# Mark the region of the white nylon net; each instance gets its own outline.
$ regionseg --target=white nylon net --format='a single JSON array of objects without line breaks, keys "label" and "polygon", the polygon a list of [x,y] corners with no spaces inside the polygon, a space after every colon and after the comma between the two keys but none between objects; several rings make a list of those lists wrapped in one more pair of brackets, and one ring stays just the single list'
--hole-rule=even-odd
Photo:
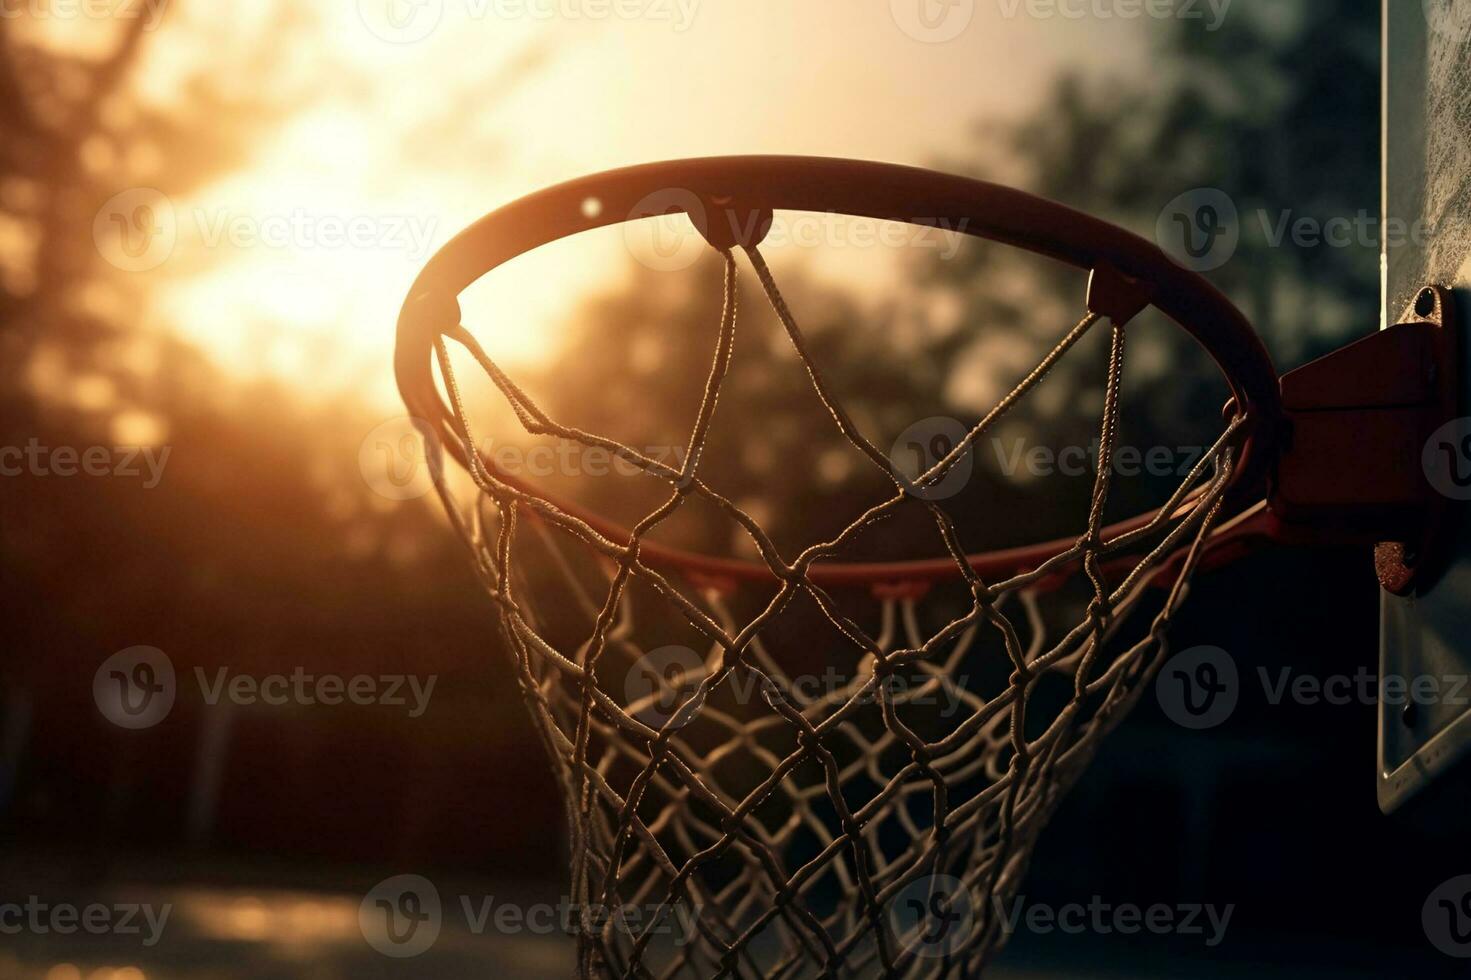
[{"label": "white nylon net", "polygon": [[[479,498],[463,510],[438,480],[452,522],[473,552],[480,577],[498,607],[502,638],[538,731],[564,790],[581,973],[586,976],[975,976],[1006,940],[1003,907],[1015,896],[1037,836],[1106,733],[1125,716],[1164,655],[1163,637],[1221,506],[1243,417],[1236,416],[1149,523],[1109,539],[1104,535],[1125,348],[1125,327],[1112,323],[1097,472],[1084,528],[1071,548],[1005,581],[983,581],[968,562],[946,505],[923,496],[1100,318],[1090,312],[932,469],[910,482],[860,432],[828,386],[758,250],[745,251],[819,398],[844,436],[894,483],[894,496],[861,514],[839,536],[784,556],[755,520],[701,479],[701,461],[736,337],[736,255],[725,252],[725,306],[704,392],[681,467],[669,466],[610,438],[557,423],[540,410],[460,326],[447,331],[481,366],[530,432],[603,448],[668,486],[668,497],[622,540],[611,539],[544,497],[504,478],[480,458],[444,338],[437,356]],[[904,507],[926,508],[956,568],[949,587],[833,590],[813,582],[812,568]],[[748,534],[771,578],[733,594],[640,558],[645,537],[694,496],[711,504]],[[1072,628],[1050,630],[1043,609],[1057,581],[1079,570],[1084,590]],[[662,645],[649,628],[653,608],[679,621],[691,642]],[[1155,615],[1129,635],[1122,627],[1155,585]],[[817,684],[801,672],[823,666]]]}]

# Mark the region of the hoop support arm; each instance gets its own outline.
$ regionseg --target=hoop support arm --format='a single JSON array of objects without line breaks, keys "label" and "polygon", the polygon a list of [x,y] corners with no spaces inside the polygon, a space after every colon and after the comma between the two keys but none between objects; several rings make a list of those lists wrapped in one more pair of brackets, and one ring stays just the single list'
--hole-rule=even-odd
[{"label": "hoop support arm", "polygon": [[1456,416],[1458,400],[1458,342],[1452,294],[1433,285],[1422,290],[1397,324],[1286,374],[1281,383],[1285,416],[1281,449],[1269,496],[1271,512],[1280,523],[1279,539],[1376,544],[1376,566],[1382,586],[1396,594],[1405,594],[1435,574],[1440,564],[1439,550],[1451,539],[1445,528],[1453,515],[1450,501],[1430,485],[1421,452],[1432,432]]}]

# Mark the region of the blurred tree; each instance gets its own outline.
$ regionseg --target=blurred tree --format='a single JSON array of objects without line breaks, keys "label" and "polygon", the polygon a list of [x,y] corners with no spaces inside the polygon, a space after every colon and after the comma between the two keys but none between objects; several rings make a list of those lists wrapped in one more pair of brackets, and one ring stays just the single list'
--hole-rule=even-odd
[{"label": "blurred tree", "polygon": [[[130,188],[151,188],[182,195],[247,161],[262,132],[307,97],[302,88],[279,84],[243,84],[233,71],[204,71],[182,78],[172,100],[147,96],[140,75],[159,36],[169,31],[201,33],[200,24],[175,27],[170,6],[146,12],[138,4],[131,16],[85,17],[46,10],[25,18],[6,17],[0,25],[0,90],[6,145],[0,151],[0,215],[10,232],[0,253],[7,352],[4,363],[7,398],[36,391],[22,381],[39,344],[54,345],[76,370],[106,370],[116,350],[98,342],[137,326],[124,321],[138,295],[158,284],[151,277],[122,274],[106,262],[94,223],[111,197]],[[261,78],[273,78],[280,48],[256,49],[244,63],[229,66]],[[281,4],[274,27],[283,47],[305,24],[304,15]]]},{"label": "blurred tree", "polygon": [[[980,125],[972,153],[947,167],[1009,182],[1124,226],[1151,241],[1171,199],[1200,188],[1219,188],[1236,206],[1241,241],[1229,261],[1206,275],[1242,308],[1285,371],[1377,326],[1379,252],[1378,10],[1374,5],[1336,0],[1294,0],[1283,3],[1238,5],[1213,33],[1194,20],[1171,21],[1142,78],[1093,79],[1071,74],[1058,80],[1038,111],[1016,124]],[[1026,311],[1045,306],[1044,296],[1082,297],[1056,278],[1027,277],[1028,289],[1018,290],[1010,254],[988,252],[930,266],[930,279],[966,297],[966,325],[999,323],[1033,336],[1039,324]],[[1187,362],[1173,341],[1172,372],[1152,379],[1150,398],[1163,418],[1192,390],[1208,366]],[[1347,245],[1301,244],[1278,230],[1300,218],[1367,223],[1361,235]]]},{"label": "blurred tree", "polygon": [[[144,447],[166,455],[160,481],[28,473],[0,478],[0,619],[7,625],[0,659],[0,816],[8,838],[109,844],[181,841],[199,746],[254,742],[223,775],[220,837],[235,845],[334,850],[339,856],[454,854],[456,861],[502,846],[501,864],[515,867],[518,852],[553,859],[504,835],[485,843],[484,814],[509,797],[506,786],[536,787],[542,768],[516,753],[511,688],[486,669],[489,611],[429,499],[393,503],[372,493],[359,469],[358,446],[382,418],[349,401],[304,406],[294,391],[275,383],[244,383],[143,312],[173,280],[168,266],[134,273],[112,262],[109,201],[132,188],[155,190],[176,200],[248,166],[286,121],[340,81],[328,72],[286,70],[290,65],[317,65],[302,38],[322,40],[303,6],[277,1],[247,27],[230,12],[209,5],[126,5],[137,17],[80,16],[40,4],[0,17],[0,447]],[[437,723],[396,736],[359,724],[358,735],[311,727],[356,724],[343,713],[237,718],[237,733],[213,742],[200,731],[206,724],[230,725],[229,713],[204,711],[183,682],[177,709],[156,730],[122,733],[101,718],[91,701],[93,671],[111,652],[141,643],[163,648],[182,679],[196,666],[237,672],[463,673],[439,687]],[[391,745],[407,778],[403,793],[385,802],[380,760],[365,727]],[[470,792],[457,774],[508,752]],[[368,809],[387,805],[388,819],[363,822]],[[322,824],[317,834],[300,834],[307,814]],[[262,44],[243,41],[242,32],[258,30]]]}]

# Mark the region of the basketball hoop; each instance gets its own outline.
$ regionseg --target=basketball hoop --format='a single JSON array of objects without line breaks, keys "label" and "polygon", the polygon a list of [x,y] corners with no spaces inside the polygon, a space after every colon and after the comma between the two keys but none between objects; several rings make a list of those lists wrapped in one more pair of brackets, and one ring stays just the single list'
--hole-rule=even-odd
[{"label": "basketball hoop", "polygon": [[[999,909],[1016,894],[1037,836],[1104,737],[1129,711],[1165,656],[1165,635],[1192,575],[1214,543],[1243,540],[1263,530],[1285,419],[1277,373],[1246,320],[1221,293],[1138,236],[1017,190],[912,168],[846,160],[741,156],[649,165],[591,176],[527,196],[478,221],[435,256],[413,286],[399,319],[396,373],[409,412],[432,427],[431,462],[442,473],[441,446],[471,475],[478,499],[467,509],[437,480],[446,509],[499,613],[501,639],[562,788],[573,847],[571,883],[583,976],[915,976],[981,969],[1007,939]],[[902,475],[856,425],[823,375],[759,248],[776,210],[828,212],[952,228],[1070,264],[1091,273],[1082,316],[945,457],[913,480]],[[683,464],[672,467],[613,439],[554,421],[498,366],[460,322],[457,294],[488,271],[524,252],[585,230],[641,217],[639,205],[669,190],[724,263],[724,313]],[[699,467],[738,329],[739,254],[754,272],[814,390],[844,438],[893,482],[893,496],[854,518],[842,533],[792,556],[779,549],[757,521],[703,479]],[[1076,536],[998,552],[967,555],[950,513],[924,495],[1091,330],[1110,335],[1095,484]],[[1128,323],[1149,304],[1183,327],[1218,364],[1232,395],[1216,441],[1156,511],[1105,527]],[[531,432],[603,449],[668,487],[665,502],[630,528],[541,491],[479,452],[447,343],[463,346]],[[651,531],[693,497],[713,505],[752,539],[757,560],[699,554],[647,540]],[[945,557],[884,563],[842,561],[843,546],[904,508],[924,508],[945,546]],[[808,616],[814,649],[845,672],[820,692],[793,684],[795,652],[779,627],[784,617]],[[655,637],[641,638],[634,590],[675,615],[699,637],[698,651],[659,659]],[[1081,615],[1054,634],[1041,607],[1068,582],[1079,585]],[[556,584],[529,587],[522,562],[533,549]],[[944,936],[905,910],[943,910]],[[652,657],[645,684],[622,683]],[[989,662],[989,689],[968,673]],[[1152,619],[1130,622],[1156,596]]]}]

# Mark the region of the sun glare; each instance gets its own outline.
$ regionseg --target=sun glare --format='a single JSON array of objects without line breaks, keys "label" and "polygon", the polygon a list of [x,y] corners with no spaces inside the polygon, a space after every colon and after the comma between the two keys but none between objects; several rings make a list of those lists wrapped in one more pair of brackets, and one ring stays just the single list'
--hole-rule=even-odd
[{"label": "sun glare", "polygon": [[[324,3],[298,8],[257,0],[237,33],[221,30],[223,21],[183,10],[159,29],[177,34],[149,60],[140,88],[153,103],[168,105],[193,71],[207,71],[228,87],[242,65],[258,63],[279,20],[280,70],[269,72],[271,91],[288,91],[304,71],[314,76],[304,95],[230,173],[185,197],[170,197],[178,237],[156,293],[159,317],[235,374],[278,378],[309,395],[351,393],[383,407],[397,404],[388,366],[397,310],[414,276],[437,248],[483,213],[544,185],[615,166],[655,159],[729,152],[800,152],[924,161],[944,143],[920,120],[877,117],[878,104],[839,96],[866,82],[862,45],[886,45],[892,29],[883,10],[840,49],[818,43],[803,51],[804,81],[778,73],[749,78],[738,52],[775,42],[762,34],[762,19],[707,6],[691,24],[608,24],[528,17],[494,22],[477,5],[435,4],[442,18],[426,36],[399,36],[364,12],[374,4]],[[465,297],[466,323],[483,324],[492,352],[511,366],[547,359],[582,300],[631,268],[630,255],[613,234],[559,246],[554,256],[528,255],[487,289]],[[874,256],[851,248],[828,265],[816,249],[800,249],[825,273],[846,274],[860,293],[878,283]],[[723,108],[752,105],[751,84],[764,105],[826,106],[822,111],[777,113],[762,120],[728,117]],[[1043,74],[1047,67],[1011,65],[1003,38],[997,38],[998,61],[979,72]],[[738,98],[723,74],[739,70],[748,81]],[[314,51],[311,69],[301,63],[303,50]]]}]

